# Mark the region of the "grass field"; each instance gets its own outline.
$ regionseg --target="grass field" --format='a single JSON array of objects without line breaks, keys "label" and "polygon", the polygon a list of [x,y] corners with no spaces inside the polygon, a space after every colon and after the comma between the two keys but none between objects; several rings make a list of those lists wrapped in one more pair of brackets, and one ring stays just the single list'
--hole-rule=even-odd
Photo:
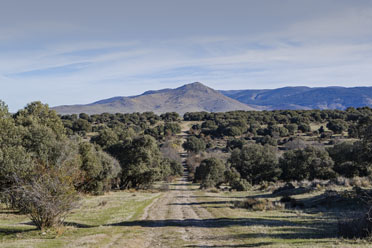
[{"label": "grass field", "polygon": [[[372,247],[368,241],[340,239],[338,235],[338,219],[346,213],[341,209],[285,209],[262,211],[255,211],[234,207],[234,202],[244,200],[249,196],[277,200],[271,193],[256,191],[246,192],[212,191],[200,191],[197,185],[181,180],[170,185],[169,191],[163,192],[114,192],[101,196],[84,196],[80,208],[75,210],[66,220],[66,226],[43,232],[35,229],[26,216],[4,210],[0,211],[0,247]],[[294,196],[297,198],[310,199],[324,192],[320,190],[315,192]]]},{"label": "grass field", "polygon": [[18,214],[5,210],[1,210],[0,215],[0,247],[104,247],[117,240],[125,240],[127,236],[134,237],[141,234],[141,230],[137,228],[119,227],[112,224],[122,221],[127,221],[134,220],[141,217],[145,207],[149,205],[152,201],[162,195],[159,193],[154,193],[136,192],[134,193],[117,191],[119,192],[112,192],[102,196],[85,196],[81,202],[80,208],[76,209],[66,220],[66,226],[52,229],[44,232],[35,229],[26,216]]}]

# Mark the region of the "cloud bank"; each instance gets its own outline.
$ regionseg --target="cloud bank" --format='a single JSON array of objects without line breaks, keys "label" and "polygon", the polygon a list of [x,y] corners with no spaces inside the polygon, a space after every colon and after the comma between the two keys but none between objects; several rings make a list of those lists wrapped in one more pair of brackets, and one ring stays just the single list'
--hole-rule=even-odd
[{"label": "cloud bank", "polygon": [[139,94],[146,90],[180,86],[184,83],[199,81],[218,89],[275,88],[285,86],[371,86],[372,72],[372,1],[301,1],[301,5],[296,1],[263,1],[192,1],[182,2],[181,6],[175,5],[175,1],[138,2],[126,1],[64,1],[55,6],[46,1],[32,1],[3,1],[0,5],[0,61],[0,98],[10,106],[11,111],[15,111],[31,101],[40,100],[53,106],[63,104],[86,103],[113,96]]}]

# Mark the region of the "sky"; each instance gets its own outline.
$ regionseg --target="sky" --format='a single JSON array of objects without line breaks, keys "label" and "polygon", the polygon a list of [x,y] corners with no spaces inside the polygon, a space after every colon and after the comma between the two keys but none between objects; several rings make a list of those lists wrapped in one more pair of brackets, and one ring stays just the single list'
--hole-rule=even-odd
[{"label": "sky", "polygon": [[33,101],[41,101],[52,106],[68,104],[84,104],[111,97],[137,95],[149,90],[179,87],[186,83],[199,82],[216,89],[257,89],[296,86],[322,87],[329,86],[372,86],[372,0],[159,0],[105,0],[1,0],[0,5],[0,97],[13,113]]}]

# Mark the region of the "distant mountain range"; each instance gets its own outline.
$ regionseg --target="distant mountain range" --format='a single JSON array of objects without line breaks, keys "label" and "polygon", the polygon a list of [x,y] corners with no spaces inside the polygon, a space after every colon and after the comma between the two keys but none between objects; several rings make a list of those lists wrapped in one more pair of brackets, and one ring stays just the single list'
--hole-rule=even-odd
[{"label": "distant mountain range", "polygon": [[106,112],[109,113],[121,113],[144,112],[151,111],[158,114],[168,112],[177,112],[181,114],[188,112],[196,112],[200,111],[215,112],[223,112],[235,110],[255,110],[255,109],[245,104],[224,95],[219,92],[208,87],[200,83],[191,83],[175,89],[166,89],[155,91],[148,91],[138,96],[124,97],[116,97],[107,99],[84,105],[71,105],[59,106],[54,108],[58,113],[63,114],[81,113],[94,114]]},{"label": "distant mountain range", "polygon": [[287,109],[345,109],[348,107],[360,107],[367,106],[372,107],[372,87],[355,87],[351,88],[339,87],[325,87],[321,88],[299,87],[287,87],[275,89],[253,90],[241,90],[217,91],[200,83],[196,82],[174,89],[166,89],[155,91],[149,91],[137,96],[124,97],[120,96],[98,101],[87,105],[68,105],[53,107],[59,114],[88,113],[86,114],[113,113],[121,113],[144,112],[151,111],[158,114],[168,112],[177,112],[181,114],[188,112],[206,111],[209,112],[223,112],[237,110],[264,110]]},{"label": "distant mountain range", "polygon": [[355,107],[372,106],[372,87],[355,87],[351,88],[339,87],[324,87],[320,88],[300,87],[284,87],[284,88],[260,90],[242,90],[220,91],[223,94],[248,105],[255,106],[259,109],[275,110],[282,109],[338,109],[342,110],[351,107]]}]

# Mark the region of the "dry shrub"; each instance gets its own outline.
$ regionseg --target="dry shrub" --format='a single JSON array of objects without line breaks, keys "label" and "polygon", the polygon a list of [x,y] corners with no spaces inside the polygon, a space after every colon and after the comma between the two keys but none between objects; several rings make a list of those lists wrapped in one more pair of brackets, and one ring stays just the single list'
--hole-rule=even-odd
[{"label": "dry shrub", "polygon": [[371,186],[371,182],[369,178],[365,177],[355,177],[350,180],[350,186],[357,187],[369,187]]},{"label": "dry shrub", "polygon": [[42,173],[34,175],[29,180],[25,181],[20,179],[16,180],[16,184],[4,191],[5,199],[7,200],[7,204],[13,208],[20,210],[21,212],[29,215],[33,223],[40,229],[48,228],[62,224],[68,213],[77,206],[78,195],[71,180],[72,176],[66,172],[62,172],[57,168],[40,168]]},{"label": "dry shrub", "polygon": [[168,141],[164,143],[160,149],[160,150],[164,157],[169,159],[173,161],[175,161],[179,163],[182,163],[182,160],[179,154],[179,145],[175,144],[170,141]]},{"label": "dry shrub", "polygon": [[234,202],[234,207],[238,208],[242,208],[249,209],[255,211],[259,211],[276,210],[280,210],[284,209],[285,205],[283,203],[275,201],[271,201],[267,199],[251,198],[249,198],[243,201],[238,201]]},{"label": "dry shrub", "polygon": [[280,181],[276,181],[274,182],[270,182],[270,183],[266,185],[266,189],[265,190],[273,192],[274,191],[284,186],[285,184],[285,183]]},{"label": "dry shrub", "polygon": [[187,157],[186,164],[187,166],[190,173],[190,174],[194,174],[196,169],[200,164],[203,159],[203,157],[199,154],[191,154]]},{"label": "dry shrub", "polygon": [[227,161],[229,157],[229,153],[224,153],[219,150],[213,150],[203,154],[203,157],[206,158],[217,158],[223,161]]}]

